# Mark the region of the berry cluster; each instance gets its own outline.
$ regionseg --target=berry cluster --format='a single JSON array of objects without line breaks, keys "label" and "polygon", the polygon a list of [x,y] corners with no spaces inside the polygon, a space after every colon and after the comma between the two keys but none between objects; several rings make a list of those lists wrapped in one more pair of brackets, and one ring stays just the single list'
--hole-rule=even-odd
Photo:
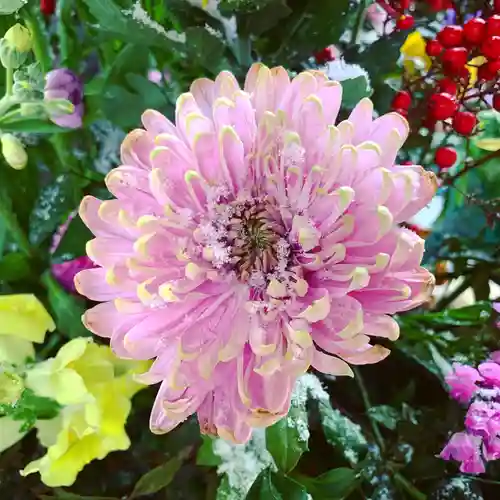
[{"label": "berry cluster", "polygon": [[[473,17],[462,25],[445,25],[434,39],[428,40],[425,52],[431,61],[431,66],[427,73],[419,78],[408,78],[403,87],[394,97],[392,104],[393,110],[405,116],[412,112],[412,123],[419,122],[432,131],[439,122],[445,131],[452,132],[468,138],[477,131],[477,114],[481,109],[492,108],[500,111],[500,14],[493,14],[488,17]],[[457,157],[456,151],[449,147],[443,147],[436,150],[435,162],[440,169],[447,169],[455,164]],[[411,109],[413,104],[422,99],[426,102],[424,107],[420,102]]]}]

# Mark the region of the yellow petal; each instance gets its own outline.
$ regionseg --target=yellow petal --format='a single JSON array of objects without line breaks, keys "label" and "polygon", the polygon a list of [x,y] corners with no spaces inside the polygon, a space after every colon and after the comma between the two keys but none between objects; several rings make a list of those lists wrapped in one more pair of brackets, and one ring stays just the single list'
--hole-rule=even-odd
[{"label": "yellow petal", "polygon": [[44,341],[46,331],[52,331],[56,328],[53,320],[43,306],[33,294],[19,294],[17,295],[8,295],[0,296],[0,335],[9,335],[40,343]]},{"label": "yellow petal", "polygon": [[27,358],[35,358],[35,351],[32,342],[23,338],[19,338],[6,335],[0,335],[0,362],[8,362],[15,365],[23,365]]}]

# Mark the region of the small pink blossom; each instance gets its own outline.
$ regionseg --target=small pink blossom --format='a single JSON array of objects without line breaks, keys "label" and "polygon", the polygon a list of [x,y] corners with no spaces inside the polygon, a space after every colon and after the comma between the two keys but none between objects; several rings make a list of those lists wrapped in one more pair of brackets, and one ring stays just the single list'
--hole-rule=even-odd
[{"label": "small pink blossom", "polygon": [[428,204],[437,189],[435,175],[419,166],[397,166],[396,157],[409,132],[407,121],[396,112],[374,119],[372,101],[363,98],[346,120],[337,124],[343,86],[329,80],[323,72],[305,71],[291,80],[286,70],[257,64],[250,69],[243,89],[232,74],[224,70],[214,81],[202,78],[177,99],[175,124],[156,111],[148,110],[142,116],[144,128],[130,132],[121,148],[123,165],[107,174],[106,185],[116,198],[105,202],[89,196],[81,202],[80,216],[96,237],[87,244],[88,256],[100,267],[80,272],[75,279],[78,291],[92,300],[102,303],[87,311],[83,321],[94,334],[111,338],[112,347],[120,357],[156,360],[142,381],[161,384],[149,423],[154,432],[168,432],[196,412],[202,431],[239,443],[248,441],[253,427],[267,427],[287,414],[295,381],[310,367],[336,376],[353,376],[350,366],[380,362],[390,351],[376,342],[378,338],[398,339],[399,329],[391,314],[411,309],[426,301],[434,283],[433,275],[420,266],[424,249],[423,239],[399,225]]},{"label": "small pink blossom", "polygon": [[476,383],[482,380],[482,377],[476,369],[467,365],[463,365],[459,363],[453,363],[452,367],[453,371],[446,376],[446,382],[450,388],[450,392],[451,396],[461,402],[465,403],[469,401],[477,389]]},{"label": "small pink blossom", "polygon": [[469,434],[465,432],[460,432],[452,435],[452,436],[440,455],[443,459],[448,460],[453,459],[462,462],[460,469],[463,472],[476,474],[484,472],[484,463],[480,455],[481,438]]}]

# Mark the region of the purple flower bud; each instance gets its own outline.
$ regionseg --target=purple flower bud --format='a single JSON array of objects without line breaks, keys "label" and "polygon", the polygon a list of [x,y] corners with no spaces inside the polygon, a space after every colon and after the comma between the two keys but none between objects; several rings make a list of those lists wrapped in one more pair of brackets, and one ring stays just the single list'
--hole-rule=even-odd
[{"label": "purple flower bud", "polygon": [[82,117],[84,113],[83,94],[83,85],[77,75],[68,69],[61,68],[50,71],[46,76],[46,81],[44,93],[44,97],[46,101],[65,99],[71,102],[74,107],[74,111],[69,114],[65,114],[56,112],[52,112],[50,117],[53,122],[62,127],[73,128],[78,128],[82,126]]}]

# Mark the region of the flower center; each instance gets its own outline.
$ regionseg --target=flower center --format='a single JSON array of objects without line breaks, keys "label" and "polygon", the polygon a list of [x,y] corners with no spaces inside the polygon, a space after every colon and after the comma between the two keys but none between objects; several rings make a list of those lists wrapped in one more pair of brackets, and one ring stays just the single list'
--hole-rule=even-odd
[{"label": "flower center", "polygon": [[212,261],[215,267],[230,272],[234,272],[240,281],[256,286],[265,286],[272,275],[287,267],[289,259],[289,246],[286,240],[286,230],[279,212],[275,207],[275,200],[268,196],[241,201],[214,204],[212,208],[212,217],[210,222],[202,227],[204,250],[205,257]]}]

